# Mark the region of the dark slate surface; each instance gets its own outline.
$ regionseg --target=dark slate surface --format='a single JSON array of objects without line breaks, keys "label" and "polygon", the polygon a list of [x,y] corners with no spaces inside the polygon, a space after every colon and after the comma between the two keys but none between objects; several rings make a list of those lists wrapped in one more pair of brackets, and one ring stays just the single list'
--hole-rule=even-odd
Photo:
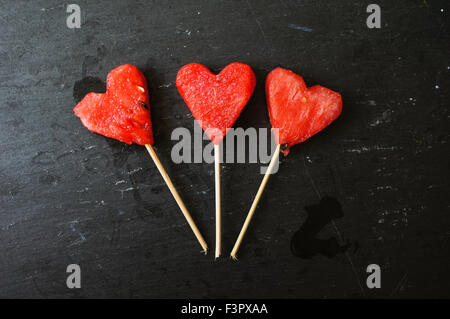
[{"label": "dark slate surface", "polygon": [[[76,31],[66,28],[66,5],[56,1],[2,1],[0,5],[0,257],[0,297],[368,297],[448,297],[450,260],[449,191],[449,89],[450,79],[449,4],[445,1],[378,1],[382,9],[382,29],[372,31],[366,27],[366,7],[371,1],[247,1],[136,1],[77,1],[82,11],[82,28]],[[87,91],[103,89],[107,72],[123,63],[135,64],[145,72],[151,89],[151,103],[157,151],[211,247],[214,247],[214,203],[213,164],[174,164],[170,159],[172,130],[177,127],[193,128],[193,119],[174,86],[176,72],[183,64],[196,61],[218,71],[233,60],[248,63],[254,68],[258,82],[254,95],[238,120],[235,127],[269,127],[264,95],[264,78],[275,66],[283,66],[303,75],[309,86],[319,83],[343,94],[344,113],[331,127],[293,149],[267,187],[241,251],[239,263],[225,258],[215,262],[212,253],[205,258],[144,147],[124,145],[89,132],[71,112],[75,104]],[[222,171],[223,201],[224,252],[229,253],[261,179],[258,164],[225,164]],[[366,285],[366,267],[373,262],[382,267],[382,289],[369,290]],[[82,289],[71,290],[66,287],[66,265],[78,263],[82,270]],[[326,200],[319,204],[320,199],[327,195],[332,207],[342,206],[340,211],[330,211]],[[299,238],[311,245],[302,245]]]}]

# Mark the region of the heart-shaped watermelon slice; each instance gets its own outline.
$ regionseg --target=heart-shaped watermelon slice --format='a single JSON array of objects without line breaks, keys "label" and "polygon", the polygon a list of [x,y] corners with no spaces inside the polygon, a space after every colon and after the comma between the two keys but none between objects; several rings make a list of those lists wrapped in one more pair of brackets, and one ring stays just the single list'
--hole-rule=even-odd
[{"label": "heart-shaped watermelon slice", "polygon": [[147,84],[145,77],[135,66],[127,64],[114,69],[107,75],[107,89],[106,93],[89,93],[77,105],[74,109],[75,114],[80,118],[84,126],[94,132],[130,144],[134,142],[141,145],[149,144],[153,145],[153,137],[149,106],[149,100]]},{"label": "heart-shaped watermelon slice", "polygon": [[335,120],[340,114],[342,110],[342,99],[340,94],[324,87],[317,85],[310,88],[307,88],[302,77],[289,70],[281,68],[276,68],[268,74],[266,81],[266,93],[269,115],[272,127],[277,129],[274,132],[277,143],[281,145],[284,155],[288,155],[290,147],[294,145],[302,142],[319,132]]},{"label": "heart-shaped watermelon slice", "polygon": [[176,84],[181,95],[195,118],[214,144],[220,144],[227,132],[233,125],[253,93],[256,82],[255,76],[253,71],[248,65],[236,62],[228,65],[217,75],[213,74],[203,65],[196,63],[186,65],[180,69],[177,75]]}]

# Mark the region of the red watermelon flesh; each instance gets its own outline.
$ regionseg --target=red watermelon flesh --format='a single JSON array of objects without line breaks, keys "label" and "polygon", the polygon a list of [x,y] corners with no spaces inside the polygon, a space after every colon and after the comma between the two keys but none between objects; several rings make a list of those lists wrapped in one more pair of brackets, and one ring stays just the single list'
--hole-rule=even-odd
[{"label": "red watermelon flesh", "polygon": [[144,75],[133,65],[125,64],[114,69],[107,75],[107,89],[106,93],[89,93],[77,105],[74,109],[75,114],[81,119],[83,125],[91,131],[124,142],[128,144],[135,143],[142,145],[149,144],[153,144],[153,137],[149,106],[149,100],[147,84]]},{"label": "red watermelon flesh", "polygon": [[203,65],[196,63],[186,65],[180,69],[177,75],[176,84],[181,95],[195,118],[214,144],[220,144],[227,132],[233,125],[253,93],[256,82],[254,73],[248,65],[236,62],[228,65],[217,75],[213,74]]},{"label": "red watermelon flesh", "polygon": [[294,145],[302,142],[319,132],[335,120],[340,114],[342,110],[342,100],[340,94],[319,85],[307,88],[302,77],[289,70],[281,68],[277,68],[270,72],[266,80],[266,93],[270,120],[273,128],[278,128],[274,132],[277,143],[282,145],[282,150],[285,156],[289,153],[289,149]]}]

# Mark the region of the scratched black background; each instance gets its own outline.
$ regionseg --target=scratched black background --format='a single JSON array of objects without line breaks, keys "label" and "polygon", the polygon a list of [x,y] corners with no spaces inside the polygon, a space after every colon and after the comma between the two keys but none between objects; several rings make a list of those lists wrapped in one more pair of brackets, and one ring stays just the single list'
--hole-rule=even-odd
[{"label": "scratched black background", "polygon": [[[82,29],[73,30],[66,28],[66,3],[55,1],[0,1],[0,297],[232,297],[236,298],[361,297],[449,297],[450,242],[449,207],[449,119],[450,51],[449,8],[447,1],[377,1],[382,10],[382,29],[366,28],[366,6],[373,1],[247,1],[77,1],[82,11]],[[306,142],[294,147],[270,180],[239,254],[239,263],[225,258],[215,262],[212,253],[205,257],[144,147],[124,145],[87,131],[71,110],[86,92],[102,89],[108,71],[124,63],[136,64],[146,74],[151,92],[151,107],[157,151],[211,248],[214,244],[214,177],[212,164],[174,164],[170,159],[172,130],[177,127],[193,128],[193,119],[173,84],[179,67],[193,61],[202,63],[217,72],[230,62],[239,61],[252,65],[258,81],[255,93],[234,127],[270,127],[264,96],[264,78],[275,66],[283,66],[303,75],[308,85],[321,84],[342,93],[344,104],[343,114],[333,125]],[[223,245],[226,256],[232,247],[262,177],[258,164],[224,164],[222,170],[223,204]],[[66,267],[73,262],[82,268],[82,289],[71,290],[66,287]],[[369,290],[366,285],[366,267],[373,262],[382,268],[382,289]]]}]

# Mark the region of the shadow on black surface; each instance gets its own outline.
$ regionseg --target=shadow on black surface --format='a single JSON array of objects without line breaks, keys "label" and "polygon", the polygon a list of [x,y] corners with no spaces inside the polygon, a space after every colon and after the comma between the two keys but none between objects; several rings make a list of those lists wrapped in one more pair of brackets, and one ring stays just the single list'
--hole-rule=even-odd
[{"label": "shadow on black surface", "polygon": [[106,93],[106,83],[97,77],[88,76],[75,82],[73,90],[73,97],[75,102],[78,103],[90,92],[101,93]]},{"label": "shadow on black surface", "polygon": [[334,198],[326,196],[321,199],[319,203],[309,206],[305,206],[308,216],[306,220],[300,228],[294,235],[291,240],[291,251],[296,256],[305,259],[310,259],[315,255],[320,254],[332,259],[336,254],[346,252],[350,245],[348,243],[342,246],[338,244],[338,240],[334,237],[323,239],[316,238],[322,229],[334,219],[340,218],[344,216],[340,203]]}]

